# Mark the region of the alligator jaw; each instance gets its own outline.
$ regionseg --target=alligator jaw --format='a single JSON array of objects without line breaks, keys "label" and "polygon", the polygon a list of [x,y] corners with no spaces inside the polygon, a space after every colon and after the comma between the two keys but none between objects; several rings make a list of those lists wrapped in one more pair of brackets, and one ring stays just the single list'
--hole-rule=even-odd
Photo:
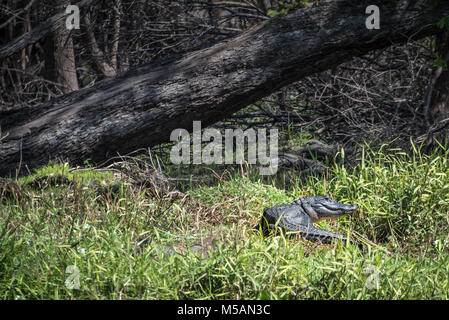
[{"label": "alligator jaw", "polygon": [[314,223],[324,219],[336,219],[341,217],[352,213],[356,211],[358,207],[357,205],[349,205],[337,202],[332,199],[328,196],[318,196],[316,197],[311,197],[301,198],[294,201],[294,203],[301,206],[311,218]]}]

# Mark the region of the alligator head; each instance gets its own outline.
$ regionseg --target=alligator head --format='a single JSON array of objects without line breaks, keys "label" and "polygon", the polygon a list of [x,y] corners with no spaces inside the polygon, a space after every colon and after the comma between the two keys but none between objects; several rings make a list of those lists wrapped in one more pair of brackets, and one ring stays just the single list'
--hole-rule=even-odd
[{"label": "alligator head", "polygon": [[320,220],[329,218],[334,219],[350,214],[356,211],[358,207],[357,205],[349,205],[337,202],[332,199],[327,195],[325,196],[320,196],[300,198],[295,201],[291,204],[300,205],[312,220],[313,223],[320,221]]}]

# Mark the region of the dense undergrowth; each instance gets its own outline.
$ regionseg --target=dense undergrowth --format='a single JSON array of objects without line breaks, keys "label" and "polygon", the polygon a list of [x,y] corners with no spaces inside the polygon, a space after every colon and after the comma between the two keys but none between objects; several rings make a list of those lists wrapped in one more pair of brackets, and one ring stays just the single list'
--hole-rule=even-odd
[{"label": "dense undergrowth", "polygon": [[[448,151],[442,148],[427,156],[417,149],[410,154],[385,148],[374,151],[364,148],[359,164],[350,168],[341,160],[322,175],[303,176],[290,174],[287,188],[279,188],[279,176],[264,181],[252,167],[230,169],[223,175],[210,168],[212,184],[189,184],[180,192],[169,188],[162,192],[154,192],[155,185],[135,184],[115,171],[73,170],[61,164],[45,167],[32,176],[16,181],[19,189],[7,195],[4,191],[0,204],[0,299],[322,299],[447,299],[449,290],[449,174]],[[355,247],[340,243],[325,245],[310,243],[301,239],[288,240],[280,236],[263,238],[255,228],[264,208],[280,203],[287,203],[299,197],[327,193],[339,202],[359,204],[359,210],[355,215],[330,222],[320,222],[319,227],[348,235],[365,244],[367,250],[364,254]],[[183,249],[207,237],[213,237],[217,245],[205,259]],[[179,254],[166,255],[156,250],[161,244],[176,246]],[[51,177],[63,175],[68,179],[51,181]],[[147,240],[142,247],[137,245],[143,234]],[[41,178],[39,185],[29,183]]]}]

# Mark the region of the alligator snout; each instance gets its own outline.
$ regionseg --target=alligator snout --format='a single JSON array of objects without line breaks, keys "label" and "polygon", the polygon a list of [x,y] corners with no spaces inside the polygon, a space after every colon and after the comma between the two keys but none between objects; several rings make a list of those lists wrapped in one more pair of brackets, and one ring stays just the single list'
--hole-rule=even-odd
[{"label": "alligator snout", "polygon": [[335,204],[337,205],[330,205],[323,203],[316,203],[318,204],[313,204],[312,207],[317,214],[320,219],[327,218],[338,218],[342,216],[350,214],[356,211],[358,207],[357,205],[349,205],[338,203]]},{"label": "alligator snout", "polygon": [[353,212],[357,210],[358,206],[354,204],[345,204],[337,202],[329,198],[324,198],[322,201],[318,201],[312,204],[312,206],[322,207],[329,210],[334,211],[338,211]]},{"label": "alligator snout", "polygon": [[358,206],[354,204],[345,204],[337,202],[328,196],[317,196],[315,197],[311,197],[301,198],[294,201],[294,204],[301,205],[307,214],[311,217],[313,222],[316,222],[325,219],[329,218],[334,219],[350,214],[354,212],[358,209]]}]

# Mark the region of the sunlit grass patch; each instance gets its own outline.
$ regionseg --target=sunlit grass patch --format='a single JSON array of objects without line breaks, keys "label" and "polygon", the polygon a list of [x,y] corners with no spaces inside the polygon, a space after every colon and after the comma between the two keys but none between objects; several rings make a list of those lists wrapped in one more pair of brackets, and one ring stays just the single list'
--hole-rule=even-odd
[{"label": "sunlit grass patch", "polygon": [[[237,168],[222,176],[214,174],[209,183],[189,186],[185,192],[153,192],[150,185],[135,186],[125,178],[93,170],[74,171],[63,165],[52,165],[19,182],[22,187],[35,178],[63,175],[76,183],[62,184],[44,189],[25,187],[27,196],[17,199],[13,197],[0,200],[0,298],[5,299],[327,299],[447,299],[449,290],[449,253],[449,171],[447,151],[443,150],[427,155],[418,150],[410,154],[385,148],[375,151],[365,148],[356,166],[349,166],[342,160],[330,167],[324,175],[304,177],[292,172],[289,188],[284,189],[257,176],[255,167]],[[281,203],[289,203],[300,196],[330,194],[336,201],[359,204],[359,210],[352,216],[343,217],[337,221],[318,223],[318,227],[351,236],[365,243],[367,251],[363,253],[355,247],[336,242],[329,245],[314,244],[300,239],[288,239],[278,236],[264,238],[254,229],[265,208]],[[203,259],[188,249],[198,241],[210,237],[216,240],[217,246]],[[75,274],[79,277],[79,289],[69,289],[65,281]],[[172,246],[178,252],[173,255],[161,255],[159,249],[163,245]],[[99,194],[94,182],[99,180],[107,192]],[[119,187],[111,189],[107,187],[117,183]]]}]

